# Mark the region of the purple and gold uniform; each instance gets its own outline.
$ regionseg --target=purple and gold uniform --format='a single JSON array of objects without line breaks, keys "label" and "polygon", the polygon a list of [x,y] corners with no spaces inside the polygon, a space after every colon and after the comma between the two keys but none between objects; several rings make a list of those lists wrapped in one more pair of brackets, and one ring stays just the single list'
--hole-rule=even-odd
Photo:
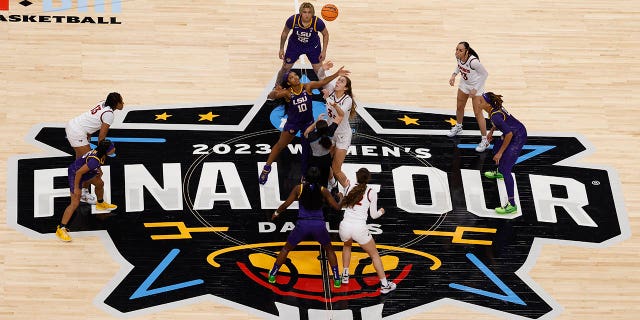
[{"label": "purple and gold uniform", "polygon": [[90,180],[96,176],[100,167],[104,162],[99,159],[97,155],[97,151],[95,149],[88,152],[81,157],[75,160],[68,168],[68,177],[70,192],[73,193],[75,188],[74,184],[75,180],[76,173],[82,166],[86,164],[90,170],[86,173],[81,176],[80,187],[83,182]]},{"label": "purple and gold uniform", "polygon": [[[299,131],[305,131],[314,121],[311,96],[304,90],[304,86],[302,86],[301,92],[296,94],[292,88],[290,88],[290,100],[287,104],[286,108],[287,120],[283,129],[283,130],[295,135]],[[308,160],[311,152],[309,142],[302,134],[301,141],[302,148],[301,161],[301,172],[306,172],[308,165]]]},{"label": "purple and gold uniform", "polygon": [[[516,162],[521,152],[523,147],[527,140],[527,132],[525,126],[503,108],[497,109],[492,109],[490,115],[490,119],[494,127],[501,131],[505,135],[509,133],[513,134],[509,144],[503,153],[498,165],[498,171],[504,176],[504,180],[508,196],[510,200],[514,198],[514,180],[511,174],[512,169]],[[496,139],[493,148],[495,154],[501,147],[503,139]]]},{"label": "purple and gold uniform", "polygon": [[301,130],[303,131],[314,122],[312,106],[312,98],[302,86],[301,92],[298,93],[294,92],[293,88],[290,88],[290,100],[286,107],[287,120],[284,127],[284,131],[288,131],[294,134]]},{"label": "purple and gold uniform", "polygon": [[311,64],[316,64],[320,63],[319,57],[321,52],[321,47],[320,38],[317,32],[322,32],[325,28],[325,24],[323,20],[315,16],[311,17],[311,23],[305,27],[302,23],[301,14],[295,14],[286,21],[286,27],[292,30],[292,32],[288,39],[287,48],[285,52],[285,62],[289,64],[295,63],[298,59],[300,55],[305,54]]},{"label": "purple and gold uniform", "polygon": [[[302,241],[309,237],[317,241],[322,245],[326,245],[330,243],[330,237],[325,224],[322,207],[315,209],[310,209],[306,208],[299,202],[299,208],[298,219],[295,228],[288,236],[287,241],[290,245],[295,246]],[[304,183],[299,186],[301,187],[299,198],[302,196],[302,192],[304,192]],[[312,189],[317,187],[324,188],[316,184],[308,186]]]}]

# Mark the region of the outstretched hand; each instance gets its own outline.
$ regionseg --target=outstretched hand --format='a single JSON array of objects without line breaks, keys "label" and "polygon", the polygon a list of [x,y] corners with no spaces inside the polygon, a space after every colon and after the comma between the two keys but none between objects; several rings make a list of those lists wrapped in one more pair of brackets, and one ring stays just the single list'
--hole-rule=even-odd
[{"label": "outstretched hand", "polygon": [[336,73],[340,76],[347,76],[351,73],[350,72],[349,70],[344,70],[344,66],[342,66]]},{"label": "outstretched hand", "polygon": [[326,71],[330,70],[334,65],[332,61],[330,60],[325,61],[322,65],[322,68]]}]

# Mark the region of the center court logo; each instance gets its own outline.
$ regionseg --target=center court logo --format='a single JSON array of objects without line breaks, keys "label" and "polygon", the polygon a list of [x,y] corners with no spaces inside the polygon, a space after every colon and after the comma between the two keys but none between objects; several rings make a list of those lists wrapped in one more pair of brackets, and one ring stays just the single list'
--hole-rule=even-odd
[{"label": "center court logo", "polygon": [[[373,268],[367,254],[355,247],[351,265],[354,280],[338,289],[327,285],[326,261],[315,243],[304,242],[290,254],[275,284],[268,283],[267,274],[294,223],[296,209],[286,211],[276,223],[267,219],[299,180],[299,145],[297,139],[281,154],[265,186],[258,185],[258,175],[278,134],[281,121],[273,121],[274,104],[247,104],[126,109],[118,115],[108,137],[117,144],[118,155],[104,166],[105,199],[120,206],[114,215],[92,214],[90,206],[81,207],[70,225],[75,241],[83,241],[82,231],[100,235],[126,271],[116,276],[97,298],[101,307],[116,316],[199,301],[210,300],[265,317],[324,319],[328,317],[360,319],[402,318],[444,303],[457,303],[508,318],[534,319],[554,317],[562,308],[529,278],[528,271],[533,266],[542,243],[554,242],[591,247],[603,247],[627,238],[629,231],[617,177],[610,169],[572,165],[573,161],[589,150],[582,139],[574,136],[531,135],[515,172],[519,213],[503,216],[494,213],[505,185],[485,179],[480,172],[493,168],[490,154],[478,154],[471,148],[476,136],[463,136],[456,140],[445,138],[451,116],[418,109],[360,104],[353,141],[343,168],[353,182],[357,168],[366,167],[372,172],[372,185],[380,190],[378,204],[388,212],[369,226],[377,241],[388,278],[398,284],[398,290],[381,296]],[[55,227],[69,198],[65,172],[72,155],[62,125],[35,127],[31,136],[37,144],[50,151],[49,155],[13,157],[9,163],[8,224],[25,233],[54,241]],[[328,224],[338,256],[342,248],[336,233],[341,216],[328,211]]]},{"label": "center court logo", "polygon": [[[15,3],[24,7],[28,7],[36,11],[29,14],[10,12],[10,7],[14,8],[15,4],[10,4],[11,0],[0,0],[0,18],[0,22],[53,23],[82,24],[122,24],[116,16],[85,16],[67,15],[68,12],[78,12],[83,13],[92,12],[102,14],[106,12],[115,13],[121,13],[122,9],[122,5],[120,0],[107,1],[103,0],[79,0],[75,1],[69,0],[56,1],[50,0],[46,0],[42,1],[41,11],[37,12],[36,6],[30,7],[36,3],[26,0]],[[1,11],[9,11],[10,14],[4,15]]]}]

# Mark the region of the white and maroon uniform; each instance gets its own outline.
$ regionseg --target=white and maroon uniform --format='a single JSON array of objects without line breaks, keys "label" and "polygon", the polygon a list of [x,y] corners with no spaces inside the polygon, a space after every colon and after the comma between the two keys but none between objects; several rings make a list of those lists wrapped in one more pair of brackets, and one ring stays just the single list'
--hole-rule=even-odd
[{"label": "white and maroon uniform", "polygon": [[326,98],[327,116],[327,121],[330,126],[338,115],[331,103],[336,103],[341,108],[344,113],[344,117],[335,132],[332,139],[337,149],[347,150],[351,144],[352,132],[349,121],[349,117],[353,103],[352,97],[346,94],[339,98],[336,97],[335,90]]},{"label": "white and maroon uniform", "polygon": [[362,245],[368,243],[372,238],[366,223],[369,214],[374,219],[380,217],[383,213],[382,211],[377,209],[377,191],[374,190],[368,185],[361,200],[352,207],[345,208],[344,216],[339,227],[339,234],[342,241],[347,241],[351,239]]},{"label": "white and maroon uniform", "polygon": [[113,122],[114,118],[114,114],[112,108],[104,105],[105,101],[102,101],[90,110],[70,120],[65,127],[65,131],[68,139],[72,147],[77,147],[89,145],[88,136],[99,130],[104,122],[110,126]]},{"label": "white and maroon uniform", "polygon": [[470,55],[464,64],[461,60],[457,59],[457,66],[454,72],[456,74],[460,73],[461,77],[459,85],[459,89],[466,94],[469,94],[472,89],[477,90],[476,96],[481,96],[484,92],[484,85],[488,75],[488,73],[482,65],[477,57]]}]

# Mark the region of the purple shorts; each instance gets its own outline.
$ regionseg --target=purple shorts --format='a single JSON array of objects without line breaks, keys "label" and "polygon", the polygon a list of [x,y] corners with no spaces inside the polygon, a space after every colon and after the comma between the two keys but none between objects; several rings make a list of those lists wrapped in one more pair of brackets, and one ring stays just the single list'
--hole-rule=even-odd
[{"label": "purple shorts", "polygon": [[296,223],[294,230],[288,235],[287,241],[290,245],[295,246],[305,239],[310,238],[317,241],[322,245],[330,244],[331,240],[324,220],[309,220],[299,219]]},{"label": "purple shorts", "polygon": [[293,134],[295,134],[299,131],[300,131],[304,132],[312,123],[313,125],[313,121],[301,123],[302,122],[293,122],[287,121],[284,126],[283,131],[289,132],[294,131]]},{"label": "purple shorts", "polygon": [[[68,171],[68,180],[70,189],[70,193],[74,193],[74,186],[76,171],[69,168]],[[80,186],[81,187],[84,182],[93,179],[97,174],[97,172],[91,171],[87,173],[86,173],[81,177]]]},{"label": "purple shorts", "polygon": [[285,62],[288,64],[294,64],[298,60],[300,55],[305,54],[311,64],[316,64],[320,63],[319,57],[321,52],[321,44],[307,44],[302,46],[290,41],[285,52]]}]

